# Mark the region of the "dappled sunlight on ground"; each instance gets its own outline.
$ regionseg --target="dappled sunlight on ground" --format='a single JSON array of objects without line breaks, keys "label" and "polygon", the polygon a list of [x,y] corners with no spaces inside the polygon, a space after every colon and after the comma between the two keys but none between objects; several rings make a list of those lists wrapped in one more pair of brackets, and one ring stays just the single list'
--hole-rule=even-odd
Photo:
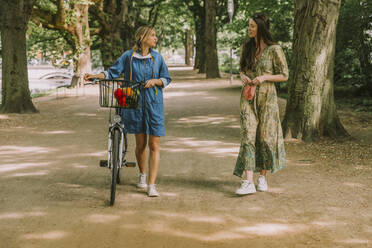
[{"label": "dappled sunlight on ground", "polygon": [[268,192],[275,193],[284,193],[285,191],[285,189],[277,187],[270,187],[268,190]]},{"label": "dappled sunlight on ground", "polygon": [[182,219],[186,220],[190,222],[196,222],[215,223],[225,223],[225,220],[221,217],[197,215],[198,214],[192,215],[188,215],[186,214],[171,212],[153,211],[149,213],[155,215],[159,216],[163,216],[172,219]]},{"label": "dappled sunlight on ground", "polygon": [[178,138],[172,137],[163,145],[162,145],[161,149],[170,152],[192,152],[205,153],[213,155],[219,157],[223,157],[228,156],[236,158],[238,154],[239,150],[239,146],[235,143],[231,143],[214,140],[199,140],[195,138]]},{"label": "dappled sunlight on ground", "polygon": [[23,173],[17,173],[6,176],[7,177],[17,177],[34,176],[41,176],[45,175],[50,171],[45,170],[41,170],[41,171],[28,172],[27,174],[27,172]]},{"label": "dappled sunlight on ground", "polygon": [[48,131],[38,132],[36,133],[43,134],[53,135],[58,134],[72,134],[76,132],[72,131],[58,130],[57,130],[55,131]]},{"label": "dappled sunlight on ground", "polygon": [[298,232],[302,231],[305,227],[304,225],[294,224],[283,224],[269,223],[266,223],[262,224],[258,224],[251,226],[245,226],[234,229],[234,231],[252,235],[256,236],[264,236],[279,235],[292,232]]},{"label": "dappled sunlight on ground", "polygon": [[365,186],[365,185],[358,183],[349,182],[345,182],[342,184],[353,188],[364,188]]},{"label": "dappled sunlight on ground", "polygon": [[13,213],[6,213],[0,214],[0,220],[9,219],[19,219],[27,217],[39,217],[44,216],[47,214],[44,212],[37,212],[19,213],[15,212]]},{"label": "dappled sunlight on ground", "polygon": [[56,151],[57,150],[49,147],[48,147],[28,146],[0,146],[0,156],[8,155],[11,156],[20,154],[25,155],[26,153],[35,154],[43,154]]},{"label": "dappled sunlight on ground", "polygon": [[68,232],[56,230],[57,231],[51,231],[43,233],[39,233],[29,234],[23,235],[23,238],[26,239],[38,239],[51,240],[60,239],[64,238],[70,234]]},{"label": "dappled sunlight on ground", "polygon": [[81,188],[84,186],[79,184],[65,183],[56,183],[56,185],[65,186],[63,187],[70,188]]},{"label": "dappled sunlight on ground", "polygon": [[107,158],[107,150],[103,151],[102,151],[91,153],[80,154],[81,156],[85,156],[100,157]]},{"label": "dappled sunlight on ground", "polygon": [[[127,223],[119,227],[130,230],[133,229],[141,229],[147,232],[159,233],[163,235],[181,237],[193,239],[201,241],[216,241],[240,239],[253,238],[259,236],[275,236],[284,235],[290,233],[295,233],[304,231],[307,227],[301,224],[265,223],[251,224],[247,221],[240,219],[239,222],[234,222],[234,220],[228,216],[216,216],[192,214],[186,214],[174,212],[153,211],[148,214],[155,216],[152,219],[151,224],[142,225],[137,223]],[[181,225],[176,223],[184,223]]]},{"label": "dappled sunlight on ground", "polygon": [[200,91],[178,91],[176,92],[168,92],[164,95],[164,99],[168,99],[178,97],[185,97],[193,95],[194,96],[206,96],[207,94],[206,92]]},{"label": "dappled sunlight on ground", "polygon": [[313,221],[311,224],[318,226],[325,227],[333,226],[337,225],[340,225],[341,223],[334,221]]},{"label": "dappled sunlight on ground", "polygon": [[77,113],[73,115],[79,116],[90,117],[95,117],[98,115],[95,113]]},{"label": "dappled sunlight on ground", "polygon": [[372,243],[368,240],[362,239],[345,239],[347,240],[343,240],[339,241],[339,243],[354,244],[368,244]]},{"label": "dappled sunlight on ground", "polygon": [[50,165],[50,163],[48,162],[41,162],[39,163],[22,163],[4,164],[0,165],[0,173],[5,172],[14,171],[16,170],[29,168],[42,167]]},{"label": "dappled sunlight on ground", "polygon": [[161,195],[165,197],[179,197],[179,193],[171,192],[166,192],[162,191]]},{"label": "dappled sunlight on ground", "polygon": [[139,193],[126,193],[125,196],[125,198],[143,198],[143,194]]},{"label": "dappled sunlight on ground", "polygon": [[3,120],[10,119],[9,116],[5,115],[0,115],[0,120]]},{"label": "dappled sunlight on ground", "polygon": [[94,214],[88,217],[88,221],[94,223],[106,223],[118,220],[120,219],[120,216],[116,215],[102,214]]},{"label": "dappled sunlight on ground", "polygon": [[74,164],[72,167],[79,169],[83,169],[81,168],[85,169],[90,167],[86,165],[77,164]]},{"label": "dappled sunlight on ground", "polygon": [[[75,153],[64,154],[62,157],[63,158],[76,158],[89,157],[93,157],[98,158],[107,159],[107,150],[103,151],[99,151],[97,152],[85,153],[81,152],[79,153],[78,151]],[[97,164],[99,161],[100,160],[97,160]]]},{"label": "dappled sunlight on ground", "polygon": [[234,115],[228,115],[224,116],[213,114],[205,116],[196,116],[184,117],[179,119],[175,121],[175,123],[184,125],[185,124],[189,124],[208,125],[219,125],[224,124],[237,123],[239,122],[238,118]]}]

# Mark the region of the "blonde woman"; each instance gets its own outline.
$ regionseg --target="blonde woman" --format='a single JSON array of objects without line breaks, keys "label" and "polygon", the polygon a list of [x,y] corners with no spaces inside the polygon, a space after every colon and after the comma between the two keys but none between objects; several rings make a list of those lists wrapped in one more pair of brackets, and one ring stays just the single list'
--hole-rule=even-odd
[{"label": "blonde woman", "polygon": [[[163,96],[163,88],[167,86],[171,81],[167,67],[161,54],[153,50],[157,43],[157,38],[154,28],[143,26],[136,31],[135,38],[135,44],[132,50],[127,51],[116,61],[114,65],[104,72],[95,75],[89,74],[84,75],[85,80],[90,78],[113,79],[118,77],[124,72],[124,79],[136,82],[146,82],[146,84],[141,92],[142,103],[140,109],[122,109],[122,120],[127,128],[128,133],[135,134],[136,144],[136,149],[135,151],[137,162],[139,166],[139,181],[137,187],[147,189],[148,196],[153,197],[160,196],[155,186],[160,160],[160,137],[165,135]],[[146,173],[146,148],[148,146],[150,151],[149,160],[149,168],[148,179]]]}]

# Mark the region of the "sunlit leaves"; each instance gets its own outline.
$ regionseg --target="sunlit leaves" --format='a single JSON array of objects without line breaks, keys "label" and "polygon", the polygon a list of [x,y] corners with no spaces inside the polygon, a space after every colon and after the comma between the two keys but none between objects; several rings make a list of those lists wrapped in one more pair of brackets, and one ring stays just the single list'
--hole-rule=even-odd
[{"label": "sunlit leaves", "polygon": [[66,41],[62,31],[59,31],[46,29],[34,24],[33,22],[29,22],[27,33],[27,56],[29,60],[35,58],[42,57],[44,62],[49,61],[53,63],[51,64],[67,67],[71,64],[72,54],[71,52],[72,48]]}]

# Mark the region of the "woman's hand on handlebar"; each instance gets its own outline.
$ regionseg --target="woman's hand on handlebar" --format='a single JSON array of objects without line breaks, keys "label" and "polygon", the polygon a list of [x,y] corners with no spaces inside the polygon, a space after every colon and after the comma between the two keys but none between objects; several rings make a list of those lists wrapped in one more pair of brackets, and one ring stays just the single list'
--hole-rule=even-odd
[{"label": "woman's hand on handlebar", "polygon": [[153,87],[157,85],[160,85],[158,86],[162,85],[162,81],[159,79],[151,79],[147,81],[146,82],[146,83],[144,87],[145,88],[149,88]]},{"label": "woman's hand on handlebar", "polygon": [[84,76],[84,80],[87,81],[90,79],[104,79],[105,77],[104,73],[94,74],[85,73]]}]

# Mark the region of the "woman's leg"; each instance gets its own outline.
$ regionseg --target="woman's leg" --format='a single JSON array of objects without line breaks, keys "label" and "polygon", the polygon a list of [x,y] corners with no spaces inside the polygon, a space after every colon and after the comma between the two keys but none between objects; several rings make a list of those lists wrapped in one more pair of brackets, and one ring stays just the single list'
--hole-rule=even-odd
[{"label": "woman's leg", "polygon": [[155,184],[156,179],[158,171],[158,169],[160,161],[160,137],[158,136],[149,135],[149,146],[150,150],[149,165],[149,184]]},{"label": "woman's leg", "polygon": [[140,172],[140,173],[145,174],[146,170],[146,151],[145,151],[147,143],[147,135],[143,133],[138,133],[140,134],[135,134],[136,143],[136,147],[135,152],[136,157]]},{"label": "woman's leg", "polygon": [[247,180],[251,183],[254,184],[253,175],[253,171],[251,170],[245,170],[243,175],[243,179],[246,180]]}]

